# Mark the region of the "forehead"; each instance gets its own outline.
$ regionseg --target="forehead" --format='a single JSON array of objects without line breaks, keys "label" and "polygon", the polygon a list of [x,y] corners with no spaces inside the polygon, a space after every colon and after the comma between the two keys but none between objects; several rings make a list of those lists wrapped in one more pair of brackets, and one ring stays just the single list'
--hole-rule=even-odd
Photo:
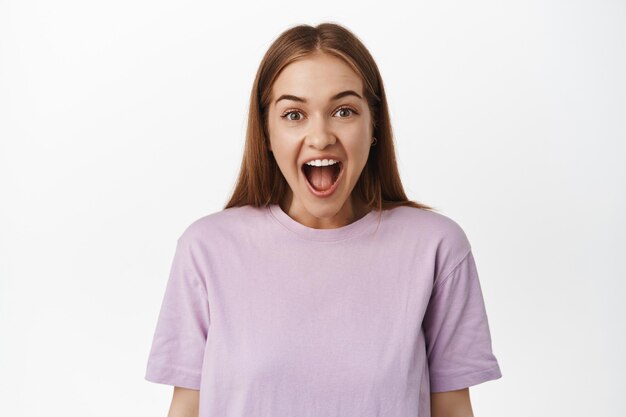
[{"label": "forehead", "polygon": [[313,100],[323,101],[342,90],[351,89],[362,95],[362,82],[358,74],[342,59],[326,54],[315,54],[300,59],[288,65],[281,71],[272,88],[272,98],[274,99],[282,94],[289,94]]}]

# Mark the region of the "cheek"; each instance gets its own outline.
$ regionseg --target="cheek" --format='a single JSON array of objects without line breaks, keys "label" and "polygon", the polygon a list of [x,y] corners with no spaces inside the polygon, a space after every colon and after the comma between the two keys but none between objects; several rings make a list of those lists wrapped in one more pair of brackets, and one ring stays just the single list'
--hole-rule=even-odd
[{"label": "cheek", "polygon": [[288,170],[295,169],[297,162],[298,150],[296,142],[287,137],[281,137],[279,133],[271,135],[271,140],[272,152],[277,163],[281,168],[281,170]]},{"label": "cheek", "polygon": [[279,147],[286,148],[293,145],[295,136],[293,129],[288,129],[278,123],[274,122],[268,124],[268,132],[273,147]]},{"label": "cheek", "polygon": [[371,140],[371,130],[368,118],[361,118],[358,122],[347,124],[342,128],[342,136],[351,141],[363,140],[370,136],[369,140]]},{"label": "cheek", "polygon": [[369,130],[366,126],[359,126],[359,127],[352,129],[343,136],[343,141],[352,154],[352,158],[367,158],[369,151],[372,139]]}]

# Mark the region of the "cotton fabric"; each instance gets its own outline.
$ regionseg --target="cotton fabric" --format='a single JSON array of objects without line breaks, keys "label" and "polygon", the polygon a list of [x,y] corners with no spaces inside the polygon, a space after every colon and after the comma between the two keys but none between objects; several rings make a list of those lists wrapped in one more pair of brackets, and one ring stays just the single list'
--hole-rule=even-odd
[{"label": "cotton fabric", "polygon": [[144,378],[152,382],[200,390],[199,417],[430,417],[430,393],[455,390],[500,378],[502,374],[492,350],[490,330],[475,261],[467,235],[456,222],[440,213],[404,206],[380,212],[374,210],[351,224],[335,229],[311,229],[288,216],[279,205],[231,207],[205,216],[191,223],[179,237],[156,326]]}]

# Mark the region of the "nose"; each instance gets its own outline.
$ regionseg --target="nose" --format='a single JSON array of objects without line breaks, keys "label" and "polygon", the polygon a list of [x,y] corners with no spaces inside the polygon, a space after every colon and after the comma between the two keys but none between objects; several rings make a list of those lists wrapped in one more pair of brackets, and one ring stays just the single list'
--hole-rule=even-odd
[{"label": "nose", "polygon": [[305,143],[318,149],[323,149],[330,145],[334,144],[336,141],[336,136],[332,132],[330,128],[330,123],[325,120],[323,116],[315,118],[310,124],[311,128],[307,133],[305,139]]}]

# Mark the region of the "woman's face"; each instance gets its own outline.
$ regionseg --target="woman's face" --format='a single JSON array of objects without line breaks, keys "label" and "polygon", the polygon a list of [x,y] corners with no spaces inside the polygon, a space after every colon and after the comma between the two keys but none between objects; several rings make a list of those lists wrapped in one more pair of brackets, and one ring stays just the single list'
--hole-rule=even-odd
[{"label": "woman's face", "polygon": [[[368,159],[372,138],[371,114],[363,94],[362,80],[343,60],[327,54],[316,54],[305,57],[286,66],[279,75],[273,86],[268,116],[268,130],[271,150],[280,169],[290,188],[290,192],[280,205],[288,215],[301,223],[310,227],[323,229],[341,227],[362,217],[368,210],[364,203],[351,198],[352,191]],[[333,165],[314,167],[305,166],[305,162],[318,159],[333,159],[341,163]]]}]

